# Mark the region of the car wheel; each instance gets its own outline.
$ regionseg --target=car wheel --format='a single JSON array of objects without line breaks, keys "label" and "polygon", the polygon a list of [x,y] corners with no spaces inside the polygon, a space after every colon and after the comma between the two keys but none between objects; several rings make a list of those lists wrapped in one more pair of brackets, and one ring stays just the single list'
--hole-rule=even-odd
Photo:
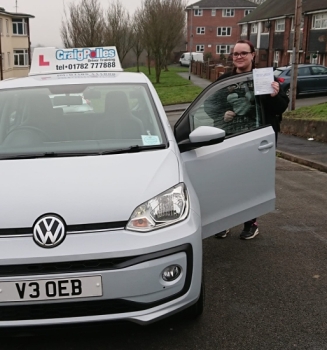
[{"label": "car wheel", "polygon": [[202,315],[204,309],[205,299],[205,288],[204,277],[202,280],[200,296],[196,303],[191,306],[186,310],[186,314],[188,318],[195,319]]}]

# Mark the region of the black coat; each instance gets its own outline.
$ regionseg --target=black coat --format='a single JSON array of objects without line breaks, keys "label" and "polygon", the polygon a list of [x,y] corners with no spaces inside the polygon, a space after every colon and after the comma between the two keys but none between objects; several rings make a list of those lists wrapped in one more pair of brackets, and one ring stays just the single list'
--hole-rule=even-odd
[{"label": "black coat", "polygon": [[[279,93],[274,97],[267,95],[261,95],[261,99],[263,106],[265,117],[265,122],[268,126],[269,123],[273,128],[276,134],[280,131],[280,123],[282,119],[282,115],[287,108],[289,103],[289,99],[283,90],[280,87]],[[234,71],[227,73],[220,76],[216,81],[220,81],[227,78],[239,74]],[[275,81],[278,82],[276,78]]]}]

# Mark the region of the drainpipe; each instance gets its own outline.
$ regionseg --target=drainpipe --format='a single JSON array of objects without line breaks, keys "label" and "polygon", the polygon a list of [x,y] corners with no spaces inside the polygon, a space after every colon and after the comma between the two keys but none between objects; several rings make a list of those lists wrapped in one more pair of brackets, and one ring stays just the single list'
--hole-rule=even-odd
[{"label": "drainpipe", "polygon": [[30,20],[31,19],[27,18],[27,26],[28,42],[28,53],[29,63],[29,67],[31,67],[31,49],[30,34]]},{"label": "drainpipe", "polygon": [[0,35],[0,79],[2,82],[3,78],[3,67],[2,63],[3,61],[2,54],[2,50],[1,33]]}]

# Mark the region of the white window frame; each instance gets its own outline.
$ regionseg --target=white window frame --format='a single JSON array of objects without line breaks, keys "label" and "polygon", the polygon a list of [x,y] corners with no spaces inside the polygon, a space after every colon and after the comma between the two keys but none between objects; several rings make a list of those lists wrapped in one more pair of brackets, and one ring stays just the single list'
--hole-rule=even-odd
[{"label": "white window frame", "polygon": [[269,27],[266,26],[266,24],[270,22],[267,21],[263,21],[262,23],[261,21],[261,34],[268,34],[269,32]]},{"label": "white window frame", "polygon": [[[26,49],[16,49],[13,51],[14,61],[14,66],[17,67],[28,67],[29,65],[28,50]],[[22,57],[23,61],[24,64],[19,64]],[[16,64],[16,57],[18,61],[18,64]],[[22,51],[24,52],[21,52]]]},{"label": "white window frame", "polygon": [[243,24],[242,26],[241,35],[247,35],[248,29],[248,25],[247,24]]},{"label": "white window frame", "polygon": [[222,17],[234,17],[235,15],[235,9],[223,9],[222,13]]},{"label": "white window frame", "polygon": [[275,51],[274,54],[274,66],[278,67],[280,58],[280,51]]},{"label": "white window frame", "polygon": [[312,29],[326,29],[327,27],[327,13],[321,13],[323,14],[318,14],[313,16],[312,21]]},{"label": "white window frame", "polygon": [[[230,54],[232,45],[216,45],[216,53],[219,54],[223,54],[227,55]],[[226,52],[221,52],[221,51],[225,51]]]},{"label": "white window frame", "polygon": [[197,45],[196,46],[196,52],[204,52],[204,49],[205,45],[203,44],[199,44]]},{"label": "white window frame", "polygon": [[24,36],[28,35],[27,34],[27,22],[25,18],[16,18],[18,19],[13,18],[12,21],[12,29],[13,35]]},{"label": "white window frame", "polygon": [[216,16],[216,9],[212,9],[211,12],[211,16]]},{"label": "white window frame", "polygon": [[[231,36],[232,32],[232,27],[217,27],[217,36]],[[219,33],[220,30],[220,35]]]},{"label": "white window frame", "polygon": [[284,32],[285,30],[285,19],[279,19],[275,21],[275,32]]},{"label": "white window frame", "polygon": [[205,27],[196,27],[196,34],[199,35],[204,35],[205,33]]},{"label": "white window frame", "polygon": [[252,10],[244,10],[244,16],[246,16],[252,12]]},{"label": "white window frame", "polygon": [[[310,53],[310,63],[314,64],[318,64],[318,61],[319,57],[317,53]],[[315,55],[316,57],[314,58],[313,56]]]},{"label": "white window frame", "polygon": [[194,16],[203,16],[203,10],[201,9],[194,9]]},{"label": "white window frame", "polygon": [[252,23],[251,26],[251,33],[254,34],[258,32],[258,24],[256,23]]}]

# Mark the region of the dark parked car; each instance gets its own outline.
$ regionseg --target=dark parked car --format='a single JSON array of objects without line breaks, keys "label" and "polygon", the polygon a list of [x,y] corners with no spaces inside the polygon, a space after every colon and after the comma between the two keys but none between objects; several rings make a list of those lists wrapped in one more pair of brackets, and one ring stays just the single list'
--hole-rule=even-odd
[{"label": "dark parked car", "polygon": [[[327,67],[321,65],[311,64],[299,64],[298,68],[297,91],[297,95],[314,93],[327,92]],[[274,75],[278,80],[283,90],[289,95],[290,91],[291,75],[291,66],[287,66],[283,67],[279,67],[274,70]]]}]

